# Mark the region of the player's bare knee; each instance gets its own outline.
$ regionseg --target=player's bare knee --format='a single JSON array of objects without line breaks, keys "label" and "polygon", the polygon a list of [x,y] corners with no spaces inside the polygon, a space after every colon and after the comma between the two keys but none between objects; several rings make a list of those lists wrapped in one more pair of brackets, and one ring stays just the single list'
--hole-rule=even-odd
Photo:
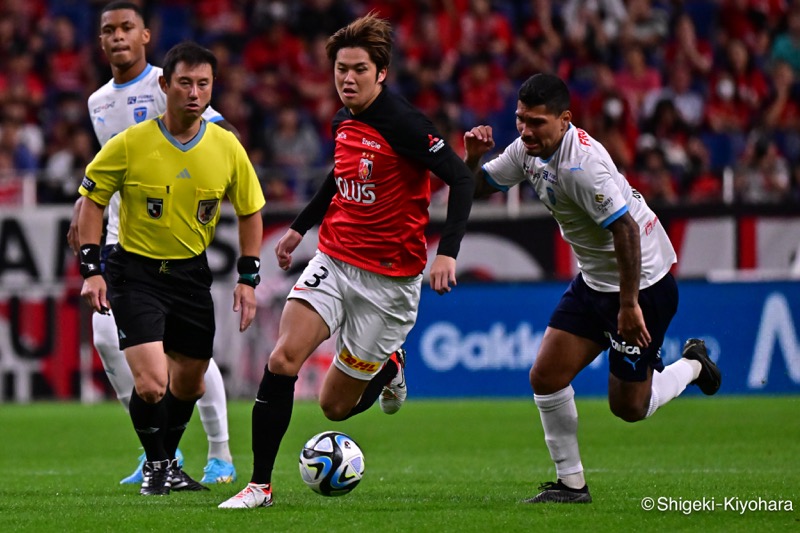
[{"label": "player's bare knee", "polygon": [[[150,383],[135,387],[138,395],[145,403],[152,404],[158,403],[164,396],[166,392],[166,387],[150,386]],[[151,385],[155,385],[154,381]]]},{"label": "player's bare knee", "polygon": [[529,373],[529,378],[532,389],[535,394],[542,395],[551,394],[563,389],[570,384],[570,380],[561,379],[562,377],[551,372],[546,369],[538,367],[534,364]]},{"label": "player's bare knee", "polygon": [[340,421],[345,420],[352,409],[352,406],[348,407],[338,402],[321,400],[320,406],[326,418],[332,421]]},{"label": "player's bare knee", "polygon": [[277,346],[270,355],[267,367],[270,372],[280,375],[297,375],[299,371],[299,366],[294,362],[294,358],[290,356],[285,349]]},{"label": "player's bare knee", "polygon": [[613,414],[624,421],[633,423],[644,419],[647,411],[646,407],[635,405],[610,402],[610,407]]},{"label": "player's bare knee", "polygon": [[185,401],[195,401],[201,398],[205,392],[205,385],[203,381],[198,382],[200,383],[190,384],[182,384],[179,386],[171,385],[171,389],[174,396],[180,400]]},{"label": "player's bare knee", "polygon": [[167,382],[166,375],[162,380],[162,377],[157,375],[144,374],[135,377],[135,389],[138,396],[147,403],[153,404],[158,402],[163,398],[166,393],[168,380]]}]

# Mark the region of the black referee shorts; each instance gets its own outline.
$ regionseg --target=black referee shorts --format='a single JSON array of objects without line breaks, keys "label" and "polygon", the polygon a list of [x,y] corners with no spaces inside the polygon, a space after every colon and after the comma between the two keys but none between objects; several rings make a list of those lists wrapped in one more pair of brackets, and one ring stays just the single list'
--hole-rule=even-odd
[{"label": "black referee shorts", "polygon": [[215,329],[214,306],[210,291],[212,277],[205,253],[194,258],[177,260],[157,260],[130,253],[117,244],[106,260],[105,277],[107,283],[109,300],[118,331],[120,350],[148,342],[163,341],[165,351],[174,351],[196,359],[211,359]]}]

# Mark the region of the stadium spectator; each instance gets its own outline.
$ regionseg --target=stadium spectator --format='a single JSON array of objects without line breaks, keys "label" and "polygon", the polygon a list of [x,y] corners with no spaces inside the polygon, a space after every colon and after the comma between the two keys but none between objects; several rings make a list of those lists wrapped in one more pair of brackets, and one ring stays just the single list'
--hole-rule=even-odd
[{"label": "stadium spectator", "polygon": [[712,93],[707,102],[705,118],[707,128],[712,132],[727,134],[732,137],[741,138],[749,129],[752,123],[751,107],[738,92],[735,80],[732,74],[726,71],[722,71],[718,73],[712,88]]},{"label": "stadium spectator", "polygon": [[28,106],[29,116],[33,119],[44,102],[46,95],[44,78],[35,70],[34,58],[31,53],[20,49],[12,51],[7,60],[7,69],[0,71],[0,87],[3,101],[23,102]]},{"label": "stadium spectator", "polygon": [[501,11],[494,9],[490,0],[470,0],[469,9],[461,12],[458,21],[458,27],[460,28],[459,53],[461,57],[468,60],[489,57],[492,62],[502,67],[506,67],[512,47],[513,38],[511,22]]},{"label": "stadium spectator", "polygon": [[[23,101],[16,100],[6,103],[3,110],[3,116],[8,122],[17,125],[16,130],[17,142],[25,147],[37,166],[40,164],[42,158],[45,154],[45,143],[44,132],[38,121],[30,116],[29,106]],[[0,135],[3,129],[0,126]]]},{"label": "stadium spectator", "polygon": [[720,202],[722,198],[722,185],[720,177],[710,170],[710,155],[707,147],[698,137],[692,136],[687,143],[687,151],[689,158],[689,163],[682,177],[683,184],[682,188],[688,201],[696,204],[700,203],[707,204]]},{"label": "stadium spectator", "polygon": [[334,82],[343,106],[332,122],[336,140],[334,167],[319,190],[274,248],[279,266],[286,271],[292,266],[292,255],[308,230],[320,222],[318,253],[312,258],[290,292],[281,315],[277,345],[271,353],[254,403],[252,421],[253,472],[247,487],[218,506],[224,509],[272,506],[272,474],[279,447],[290,422],[298,373],[317,347],[337,331],[337,353],[326,375],[318,402],[329,420],[343,420],[367,410],[377,399],[386,414],[398,412],[406,398],[404,342],[416,319],[427,252],[424,235],[430,199],[429,170],[433,170],[451,186],[448,213],[437,255],[430,269],[430,286],[440,294],[448,293],[455,282],[456,259],[470,210],[473,185],[471,173],[422,113],[384,86],[392,54],[391,24],[371,13],[338,30],[328,40],[327,51],[334,68]]},{"label": "stadium spectator", "polygon": [[87,47],[80,42],[76,34],[76,29],[71,19],[66,16],[56,16],[52,23],[52,36],[53,41],[47,56],[49,77],[48,82],[49,90],[54,92],[53,96],[57,96],[61,93],[81,94],[87,92],[87,88],[96,85],[92,70],[86,68],[91,55]]},{"label": "stadium spectator", "polygon": [[671,101],[681,120],[688,126],[692,128],[698,128],[703,121],[705,108],[705,100],[702,94],[693,88],[693,82],[692,71],[684,61],[677,60],[673,63],[669,63],[668,78],[668,84],[649,91],[645,96],[642,104],[640,120],[645,121],[652,120],[658,104],[665,99]]},{"label": "stadium spectator", "polygon": [[73,200],[75,192],[80,184],[86,166],[92,159],[95,153],[94,140],[89,132],[82,127],[76,127],[68,131],[67,143],[54,151],[47,157],[44,167],[44,175],[40,181],[37,195],[38,201],[46,203],[67,203]]},{"label": "stadium spectator", "polygon": [[637,45],[630,45],[623,51],[624,57],[624,64],[617,72],[615,78],[616,84],[632,110],[636,120],[639,120],[643,102],[647,93],[662,87],[662,74],[655,68],[648,65],[643,49]]},{"label": "stadium spectator", "polygon": [[521,29],[515,36],[513,53],[509,68],[509,76],[515,80],[525,79],[534,73],[551,71],[557,63],[556,58],[562,47],[562,38],[554,26],[554,19],[550,0],[534,0],[532,11],[535,15],[523,19],[520,23]]},{"label": "stadium spectator", "polygon": [[[328,34],[314,36],[308,43],[301,57],[301,71],[297,74],[295,87],[303,108],[316,125],[320,136],[326,138],[330,137],[328,124],[335,114],[340,104],[335,92],[330,83],[330,65],[325,48]],[[321,149],[330,148],[331,144],[326,142]]]},{"label": "stadium spectator", "polygon": [[321,161],[320,140],[314,128],[302,117],[299,109],[288,104],[279,111],[275,123],[265,135],[267,140],[266,153],[267,158],[266,165],[268,169],[280,175],[287,184],[288,189],[295,192],[297,196],[296,200],[302,201],[310,196],[318,187],[320,178],[324,177],[325,171],[318,171]]},{"label": "stadium spectator", "polygon": [[0,121],[0,146],[11,155],[14,167],[19,172],[25,173],[33,176],[35,171],[39,169],[39,163],[36,157],[31,150],[22,137],[23,131],[23,125],[18,121],[12,118],[7,117]]},{"label": "stadium spectator", "polygon": [[748,140],[745,150],[734,170],[734,189],[737,200],[749,203],[777,203],[788,199],[792,185],[790,174],[790,168],[785,158],[780,154],[776,145],[770,137],[759,132],[753,132]]},{"label": "stadium spectator", "polygon": [[756,6],[762,2],[747,0],[722,0],[717,11],[719,20],[718,21],[720,44],[724,48],[729,40],[736,39],[743,41],[748,49],[752,52],[760,49],[761,31],[766,22],[762,12]]},{"label": "stadium spectator", "polygon": [[652,416],[657,409],[679,395],[690,384],[697,384],[706,395],[716,394],[721,383],[721,374],[707,354],[703,340],[687,339],[681,359],[665,367],[660,357],[661,345],[678,303],[678,289],[670,271],[677,258],[663,226],[640,194],[633,190],[598,142],[571,123],[570,95],[566,84],[554,75],[538,74],[525,81],[520,89],[515,119],[520,136],[496,158],[478,167],[482,156],[494,146],[491,129],[483,124],[465,132],[466,162],[477,174],[476,197],[503,190],[528,181],[559,223],[563,236],[577,256],[580,270],[553,311],[529,376],[544,431],[545,441],[556,467],[557,480],[540,485],[540,493],[525,501],[529,503],[589,503],[591,498],[581,462],[577,438],[578,418],[571,381],[604,350],[609,350],[609,404],[614,415],[632,423]]},{"label": "stadium spectator", "polygon": [[800,4],[796,4],[788,14],[787,29],[775,38],[771,50],[771,58],[773,62],[783,61],[792,66],[796,77],[800,77]]},{"label": "stadium spectator", "polygon": [[325,38],[333,33],[339,28],[347,24],[354,17],[353,8],[350,3],[343,0],[307,0],[299,3],[293,3],[293,10],[290,16],[293,33],[301,38],[305,43],[309,43],[321,36]]},{"label": "stadium spectator", "polygon": [[707,40],[697,35],[696,28],[693,20],[689,14],[684,12],[678,15],[674,24],[674,31],[668,36],[664,56],[663,65],[668,67],[670,73],[675,65],[687,65],[691,70],[693,75],[704,77],[712,71],[714,57],[713,48]]},{"label": "stadium spectator", "polygon": [[[143,3],[152,25],[151,55],[158,59],[171,44],[193,38],[208,44],[219,57],[223,75],[215,86],[217,102],[243,98],[250,119],[240,129],[245,147],[255,160],[263,160],[266,141],[263,134],[275,121],[279,107],[300,95],[303,114],[314,124],[321,139],[323,153],[331,153],[330,120],[338,105],[328,82],[329,71],[323,50],[325,37],[347,17],[377,9],[395,24],[397,41],[395,62],[387,83],[402,92],[425,113],[434,114],[443,106],[469,117],[481,109],[471,109],[475,93],[458,91],[477,54],[488,53],[505,77],[518,82],[538,72],[555,72],[566,81],[577,103],[596,93],[595,66],[605,64],[626,77],[625,53],[633,42],[643,49],[644,64],[661,78],[643,90],[629,79],[622,82],[629,95],[640,91],[627,105],[639,128],[643,127],[660,99],[670,95],[683,118],[710,149],[712,171],[733,164],[744,148],[746,134],[752,127],[767,127],[765,113],[772,114],[782,99],[764,88],[776,63],[792,64],[798,80],[800,49],[800,8],[796,0],[694,0],[688,3],[645,0],[532,0],[525,2],[473,0],[373,0],[357,3],[335,0],[242,2],[238,0],[173,0]],[[58,55],[67,67],[67,74],[53,81],[71,86],[81,100],[103,73],[106,58],[91,53],[78,72],[75,51],[88,49],[71,27],[84,28],[104,3],[28,1],[6,3],[0,10],[0,104],[10,101],[25,103],[29,123],[39,121],[49,142],[61,125],[53,118],[54,93],[70,94],[48,84],[54,69],[48,67]],[[791,163],[800,160],[799,129],[786,125],[774,134],[779,147]],[[717,82],[728,75],[732,76],[740,98],[729,106],[719,100]],[[236,96],[228,96],[228,74],[237,71],[224,65],[236,65],[245,75],[247,89],[231,87]],[[750,111],[738,118],[747,124],[734,126],[735,117],[725,115],[738,104]],[[513,107],[513,97],[506,95],[500,113]],[[689,89],[678,89],[685,85],[683,68],[690,69]],[[493,124],[500,135],[509,127]],[[67,43],[59,52],[57,39]],[[662,31],[669,16],[668,34]]]},{"label": "stadium spectator", "polygon": [[242,54],[244,66],[251,72],[258,74],[267,71],[276,71],[285,79],[290,80],[299,72],[304,48],[303,42],[291,32],[285,15],[278,17],[273,17],[267,20],[263,28],[257,28],[258,33],[245,44]]},{"label": "stadium spectator", "polygon": [[[140,492],[144,495],[163,495],[182,490],[209,490],[186,474],[175,454],[198,399],[205,393],[204,380],[212,357],[215,327],[214,306],[210,290],[212,279],[205,251],[213,238],[224,196],[230,200],[237,215],[240,250],[237,266],[240,276],[233,293],[233,311],[240,312],[239,331],[246,331],[256,314],[255,288],[258,283],[264,199],[258,179],[243,147],[233,134],[201,118],[210,103],[216,64],[213,53],[188,41],[175,46],[166,54],[163,74],[157,79],[166,99],[165,113],[152,120],[145,120],[118,133],[106,143],[87,168],[79,191],[85,198],[79,209],[80,262],[84,283],[81,295],[94,311],[106,314],[110,306],[119,333],[118,340],[134,379],[128,411],[146,455]],[[107,11],[101,21],[102,42],[108,54],[129,67],[115,66],[114,72],[118,77],[131,68],[143,67],[147,34],[139,13],[127,3],[124,7]],[[119,241],[105,260],[105,273],[101,269],[100,243],[104,209],[123,186],[127,193],[120,196]],[[182,169],[176,178],[165,178],[163,168]],[[133,39],[131,46],[120,46],[123,37]],[[119,55],[135,61],[123,63]]]},{"label": "stadium spectator", "polygon": [[679,199],[678,191],[674,174],[668,165],[663,150],[656,145],[639,150],[636,166],[631,173],[630,183],[647,198],[648,202],[655,206],[674,205],[678,203]]},{"label": "stadium spectator", "polygon": [[504,108],[506,96],[510,91],[510,81],[507,77],[504,69],[489,55],[483,55],[473,58],[459,78],[458,87],[462,104],[462,123],[472,123],[476,121],[494,123],[498,121],[498,115]]},{"label": "stadium spectator", "polygon": [[791,66],[787,63],[780,61],[772,67],[772,83],[773,91],[762,116],[764,129],[773,135],[782,153],[789,159],[796,162],[800,161],[800,85],[795,84],[795,77]]},{"label": "stadium spectator", "polygon": [[667,99],[658,102],[651,118],[644,125],[639,140],[645,148],[653,147],[658,149],[664,157],[666,163],[673,173],[680,173],[687,164],[686,145],[692,130],[683,120],[679,114],[672,100]]},{"label": "stadium spectator", "polygon": [[584,124],[606,148],[617,165],[626,170],[632,169],[635,160],[639,130],[633,118],[629,104],[617,88],[613,71],[607,65],[597,64],[595,90],[589,94],[583,103],[573,107],[580,112],[575,113],[576,122]]},{"label": "stadium spectator", "polygon": [[566,38],[574,47],[576,43],[585,43],[589,48],[597,50],[599,54],[607,56],[618,39],[628,15],[624,2],[620,0],[566,0],[561,8],[561,20],[563,21]]},{"label": "stadium spectator", "polygon": [[634,45],[640,46],[649,55],[667,39],[669,25],[669,15],[667,11],[659,6],[654,6],[652,0],[627,0],[627,17],[622,25],[620,41],[623,47]]},{"label": "stadium spectator", "polygon": [[736,92],[740,102],[747,106],[745,112],[751,115],[753,123],[755,121],[755,117],[762,109],[769,92],[769,87],[767,79],[761,70],[755,67],[748,50],[742,41],[737,39],[730,39],[725,49],[726,57],[726,67],[718,70],[718,74],[712,77],[712,86],[722,73],[729,73],[736,86]]}]

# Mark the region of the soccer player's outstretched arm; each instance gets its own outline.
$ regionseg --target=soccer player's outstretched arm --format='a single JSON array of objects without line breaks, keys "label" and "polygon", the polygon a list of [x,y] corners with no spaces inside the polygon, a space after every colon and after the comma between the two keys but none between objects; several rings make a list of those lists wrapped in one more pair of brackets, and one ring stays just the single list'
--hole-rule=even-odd
[{"label": "soccer player's outstretched arm", "polygon": [[484,155],[494,148],[495,144],[492,133],[492,126],[481,125],[473,128],[464,134],[465,157],[465,162],[470,169],[475,175],[475,188],[473,194],[474,198],[483,198],[499,191],[498,189],[487,182],[485,175],[480,165],[480,161]]}]

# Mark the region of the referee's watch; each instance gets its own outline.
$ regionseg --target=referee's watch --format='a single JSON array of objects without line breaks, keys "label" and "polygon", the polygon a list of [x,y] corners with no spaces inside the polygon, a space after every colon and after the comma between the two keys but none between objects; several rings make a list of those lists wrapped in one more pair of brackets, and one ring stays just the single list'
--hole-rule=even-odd
[{"label": "referee's watch", "polygon": [[258,257],[246,256],[238,258],[237,265],[237,271],[239,275],[237,283],[244,284],[255,288],[260,283],[261,279],[259,274],[260,264],[260,260]]},{"label": "referee's watch", "polygon": [[260,275],[257,273],[255,274],[240,274],[237,283],[246,285],[250,286],[254,288],[260,283],[261,279]]}]

